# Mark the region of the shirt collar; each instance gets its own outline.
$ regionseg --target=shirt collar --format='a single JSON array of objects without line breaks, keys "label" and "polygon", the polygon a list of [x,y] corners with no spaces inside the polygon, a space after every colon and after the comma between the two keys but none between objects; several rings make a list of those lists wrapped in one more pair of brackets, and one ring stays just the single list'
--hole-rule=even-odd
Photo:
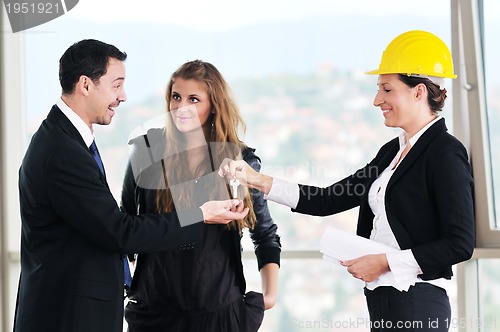
[{"label": "shirt collar", "polygon": [[[409,139],[409,142],[413,147],[417,141],[424,133],[427,129],[442,118],[442,117],[438,115],[435,119],[430,122]],[[399,136],[399,141],[400,147],[406,145],[406,133],[403,131]]]},{"label": "shirt collar", "polygon": [[60,97],[56,104],[62,112],[70,121],[73,125],[78,131],[83,139],[88,148],[90,146],[94,140],[93,130],[90,128],[88,126]]}]

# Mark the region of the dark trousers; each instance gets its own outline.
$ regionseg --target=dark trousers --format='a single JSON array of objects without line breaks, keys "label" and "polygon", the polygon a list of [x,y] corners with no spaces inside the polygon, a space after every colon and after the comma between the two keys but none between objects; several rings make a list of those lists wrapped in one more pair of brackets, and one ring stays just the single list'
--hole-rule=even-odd
[{"label": "dark trousers", "polygon": [[218,308],[207,308],[207,310],[192,312],[175,312],[170,308],[151,307],[139,301],[135,302],[129,302],[125,309],[125,318],[128,324],[128,332],[242,332],[255,332],[259,329],[264,317],[264,303],[262,294],[254,291],[249,291],[231,303],[222,305]]},{"label": "dark trousers", "polygon": [[415,331],[441,332],[449,330],[451,315],[449,299],[445,290],[441,288],[428,283],[417,283],[413,286],[411,286],[407,292],[402,292],[392,287],[378,287],[373,291],[365,288],[364,292],[366,297],[370,319],[371,332],[406,331],[406,332]]}]

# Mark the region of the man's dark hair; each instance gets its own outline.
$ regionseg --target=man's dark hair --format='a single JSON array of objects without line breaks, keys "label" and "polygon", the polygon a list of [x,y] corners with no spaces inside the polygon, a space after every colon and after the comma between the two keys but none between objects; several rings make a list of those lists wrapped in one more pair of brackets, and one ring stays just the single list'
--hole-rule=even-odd
[{"label": "man's dark hair", "polygon": [[63,94],[68,94],[73,92],[76,84],[82,75],[89,77],[93,82],[97,82],[103,74],[105,76],[110,57],[121,61],[125,61],[127,55],[114,46],[94,39],[86,39],[74,44],[67,49],[60,59],[59,64],[59,78]]}]

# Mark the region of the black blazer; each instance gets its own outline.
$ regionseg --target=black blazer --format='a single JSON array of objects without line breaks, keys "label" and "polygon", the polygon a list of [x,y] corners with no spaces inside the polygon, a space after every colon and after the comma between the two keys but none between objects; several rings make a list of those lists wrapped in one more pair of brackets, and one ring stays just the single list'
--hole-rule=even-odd
[{"label": "black blazer", "polygon": [[[23,160],[19,173],[20,202],[22,225],[21,252],[21,273],[18,292],[14,328],[14,332],[69,332],[121,332],[123,320],[123,274],[122,252],[149,252],[169,249],[181,230],[177,214],[171,214],[131,216],[121,212],[106,183],[105,179],[78,131],[58,108],[54,106],[33,137]],[[190,217],[199,222],[194,224],[203,227],[201,209],[181,211],[185,218]]]},{"label": "black blazer", "polygon": [[[466,151],[463,145],[454,137],[447,132],[445,120],[441,119],[428,128],[411,149],[391,177],[386,191],[385,202],[388,221],[401,249],[411,249],[423,272],[420,276],[424,281],[443,277],[449,279],[452,275],[452,265],[470,258],[474,249],[475,239],[473,199],[473,181]],[[357,235],[369,238],[373,225],[374,216],[368,204],[368,191],[373,182],[388,166],[399,150],[399,139],[395,138],[383,146],[373,160],[364,167],[342,180],[326,188],[319,188],[300,184],[300,199],[294,211],[311,215],[326,216],[360,206],[357,228]]]}]

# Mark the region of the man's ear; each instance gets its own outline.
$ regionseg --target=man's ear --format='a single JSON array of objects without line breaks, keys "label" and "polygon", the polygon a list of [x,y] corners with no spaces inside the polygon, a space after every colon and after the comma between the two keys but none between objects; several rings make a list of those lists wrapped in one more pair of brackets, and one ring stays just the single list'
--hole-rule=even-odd
[{"label": "man's ear", "polygon": [[80,76],[80,77],[78,82],[77,82],[75,90],[84,95],[88,95],[89,91],[89,85],[93,83],[92,82],[89,77],[88,77],[84,75]]}]

